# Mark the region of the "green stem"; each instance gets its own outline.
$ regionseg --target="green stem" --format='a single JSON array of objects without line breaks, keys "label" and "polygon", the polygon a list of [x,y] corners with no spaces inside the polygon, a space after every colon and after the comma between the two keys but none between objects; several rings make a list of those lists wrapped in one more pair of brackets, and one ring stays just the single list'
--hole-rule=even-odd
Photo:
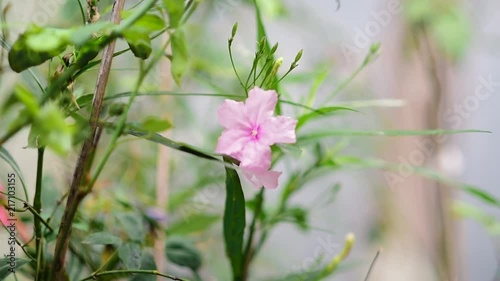
[{"label": "green stem", "polygon": [[143,71],[142,68],[134,90],[130,96],[129,100],[123,113],[118,121],[115,129],[112,135],[110,144],[107,148],[105,152],[103,157],[97,167],[95,172],[90,181],[87,187],[88,190],[91,190],[97,179],[102,171],[110,156],[116,146],[116,142],[124,130],[129,110],[135,98],[138,94],[141,86],[146,76],[149,71],[163,56],[164,51],[170,43],[170,38],[151,61],[149,65]]},{"label": "green stem", "polygon": [[[267,59],[263,66],[262,67],[259,73],[259,74],[254,77],[254,82],[250,85],[253,86],[257,84],[257,81],[263,73],[265,69],[266,70],[267,70],[269,66],[268,64],[271,62],[271,64],[274,60],[271,58],[272,59]],[[272,65],[271,66],[272,68]]]},{"label": "green stem", "polygon": [[257,195],[256,194],[255,201],[255,209],[253,218],[250,226],[249,233],[245,249],[243,255],[244,259],[242,269],[243,267],[243,280],[247,280],[248,270],[253,256],[252,251],[252,247],[254,235],[255,234],[256,224],[259,219],[262,209],[264,197],[264,190],[263,186]]},{"label": "green stem", "polygon": [[240,84],[243,88],[245,92],[245,95],[248,96],[247,89],[245,85],[243,83],[236,69],[234,62],[231,45],[233,44],[230,42],[228,42],[228,47],[231,64],[234,72]]},{"label": "green stem", "polygon": [[85,14],[83,6],[81,2],[81,0],[76,0],[78,3],[82,18],[84,26],[85,25],[87,25],[86,17]]},{"label": "green stem", "polygon": [[107,275],[128,274],[145,274],[154,275],[167,278],[168,279],[178,281],[189,281],[186,279],[184,279],[170,275],[164,274],[156,270],[113,270],[111,271],[107,271],[94,274],[80,280],[81,281],[91,280],[95,280],[99,277],[105,276]]},{"label": "green stem", "polygon": [[248,89],[248,85],[251,77],[252,77],[252,74],[254,74],[254,81],[255,83],[256,70],[260,56],[258,52],[257,52],[254,59],[251,70],[250,70],[249,74],[245,83],[245,89]]},{"label": "green stem", "polygon": [[[90,191],[83,188],[87,182],[87,178],[95,151],[99,140],[98,125],[98,118],[101,113],[103,100],[109,77],[115,45],[114,39],[118,37],[124,30],[124,26],[128,27],[145,14],[149,8],[157,1],[155,0],[150,0],[139,11],[131,16],[126,23],[119,25],[107,39],[108,41],[103,52],[103,57],[100,68],[95,90],[92,110],[89,122],[90,124],[90,134],[84,142],[74,171],[66,205],[61,221],[54,252],[54,257],[52,267],[52,280],[62,280],[65,272],[64,267],[65,259],[69,243],[73,220],[80,204]],[[124,5],[124,0],[114,0],[111,16],[111,22],[115,24],[119,23],[121,19],[120,15]],[[148,6],[148,9],[143,8]]]},{"label": "green stem", "polygon": [[[82,68],[89,62],[79,62],[81,63],[72,64],[52,83],[49,86],[44,92],[39,102],[40,104],[44,104],[46,102],[57,93],[58,93],[63,85],[67,84],[70,79]],[[113,30],[111,34],[103,41],[102,46],[104,46],[110,43],[117,38],[127,29],[131,26],[146,13],[152,7],[153,7],[157,0],[147,0],[144,5],[142,5],[140,9],[130,17],[125,20]],[[31,120],[27,119],[19,123],[0,138],[0,148],[8,140],[30,122]]]},{"label": "green stem", "polygon": [[113,33],[115,33],[117,38],[119,36],[130,27],[151,9],[157,1],[158,0],[146,0],[139,10],[133,14],[128,18],[122,21],[119,26],[115,29]]},{"label": "green stem", "polygon": [[96,270],[92,274],[93,276],[109,266],[110,264],[115,262],[117,260],[118,256],[118,252],[116,249],[111,256]]},{"label": "green stem", "polygon": [[370,51],[365,58],[360,66],[345,80],[336,88],[327,100],[327,102],[335,98],[341,91],[345,89],[345,87],[349,85],[361,72],[365,67],[371,63],[376,55],[376,51],[374,51],[370,50]]},{"label": "green stem", "polygon": [[[37,261],[36,272],[36,276],[35,280],[39,281],[43,275],[44,260],[42,239],[42,235],[41,222],[40,217],[35,216],[34,222],[35,228],[36,250]],[[37,173],[36,178],[36,187],[34,201],[34,210],[40,215],[42,208],[41,196],[42,190],[43,163],[44,157],[44,147],[40,147],[38,150]]]}]

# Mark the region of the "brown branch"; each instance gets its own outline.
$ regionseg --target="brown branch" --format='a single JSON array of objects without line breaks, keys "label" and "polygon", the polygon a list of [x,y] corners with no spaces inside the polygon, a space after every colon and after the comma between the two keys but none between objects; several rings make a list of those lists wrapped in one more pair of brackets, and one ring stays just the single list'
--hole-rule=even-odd
[{"label": "brown branch", "polygon": [[[52,280],[63,280],[65,258],[68,247],[70,234],[73,220],[80,203],[91,190],[84,188],[89,177],[88,175],[92,161],[93,155],[97,146],[100,134],[98,130],[98,119],[102,110],[102,105],[111,67],[115,45],[115,40],[104,48],[103,57],[101,63],[94,95],[93,104],[90,120],[90,134],[82,146],[80,155],[77,162],[69,192],[66,207],[61,222],[55,248],[53,265]],[[112,9],[111,21],[117,25],[120,21],[121,17],[120,15],[124,5],[124,0],[115,0]]]}]

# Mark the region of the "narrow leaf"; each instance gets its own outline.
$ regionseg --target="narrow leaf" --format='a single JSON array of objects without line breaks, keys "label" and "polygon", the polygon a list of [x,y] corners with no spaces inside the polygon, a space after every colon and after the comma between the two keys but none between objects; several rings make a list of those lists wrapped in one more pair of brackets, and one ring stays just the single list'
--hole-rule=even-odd
[{"label": "narrow leaf", "polygon": [[12,168],[16,175],[19,179],[23,188],[23,189],[25,196],[26,201],[30,201],[25,182],[23,174],[20,168],[15,160],[12,156],[5,148],[0,146],[0,159],[2,159]]},{"label": "narrow leaf", "polygon": [[14,258],[14,261],[12,261],[8,257],[0,259],[0,280],[6,280],[6,279],[13,271],[17,270],[24,265],[30,262],[30,260],[24,259]]},{"label": "narrow leaf", "polygon": [[169,235],[175,234],[178,235],[183,235],[195,232],[203,231],[212,225],[219,220],[219,216],[215,215],[210,215],[202,213],[197,213],[190,216],[183,218],[178,221],[173,223],[168,227],[167,231]]},{"label": "narrow leaf", "polygon": [[122,240],[118,237],[110,233],[104,232],[97,232],[91,234],[81,242],[84,244],[99,245],[117,245],[121,244]]},{"label": "narrow leaf", "polygon": [[185,36],[182,30],[178,28],[171,36],[171,47],[172,53],[171,64],[172,62],[171,69],[172,75],[177,84],[180,85],[181,83],[181,78],[187,69],[188,63],[188,54]]},{"label": "narrow leaf", "polygon": [[301,127],[307,123],[307,122],[317,118],[320,117],[325,117],[333,114],[339,111],[350,111],[357,112],[357,111],[351,108],[339,106],[332,106],[330,107],[324,107],[309,113],[303,115],[298,118],[297,129]]},{"label": "narrow leaf", "polygon": [[190,268],[194,273],[198,270],[202,264],[201,254],[195,246],[192,241],[182,237],[174,237],[169,238],[166,243],[165,250],[167,258],[173,263],[182,266]]},{"label": "narrow leaf", "polygon": [[169,18],[169,23],[172,28],[177,28],[179,24],[181,18],[184,12],[184,0],[163,0],[163,2],[167,10],[167,11]]},{"label": "narrow leaf", "polygon": [[[239,177],[236,171],[226,167],[226,198],[223,222],[224,242],[225,240],[226,253],[230,260],[234,280],[241,280],[242,276],[242,252],[244,233],[246,223],[245,218],[245,200],[244,195]],[[225,159],[226,162],[230,162]]]},{"label": "narrow leaf", "polygon": [[[500,206],[500,200],[493,195],[486,192],[472,185],[460,183],[453,179],[431,169],[418,166],[412,166],[413,170],[413,173],[457,188],[481,200],[494,206]],[[400,171],[400,165],[382,160],[370,158],[371,159],[365,159],[354,156],[343,156],[339,157],[336,157],[331,165],[336,168],[341,167],[348,168],[363,169],[372,168],[398,172]]]},{"label": "narrow leaf", "polygon": [[329,130],[329,131],[313,133],[300,137],[299,140],[303,142],[316,140],[327,137],[338,136],[415,136],[438,135],[456,134],[469,133],[491,133],[490,131],[478,130],[447,130],[443,129],[429,130],[396,130],[374,131],[361,131],[342,129],[337,130]]}]

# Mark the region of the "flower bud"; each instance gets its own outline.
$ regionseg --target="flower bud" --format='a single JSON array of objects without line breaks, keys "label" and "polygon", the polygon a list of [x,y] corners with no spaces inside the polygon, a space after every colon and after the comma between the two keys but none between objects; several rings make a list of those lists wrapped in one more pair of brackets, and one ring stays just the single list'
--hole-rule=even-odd
[{"label": "flower bud", "polygon": [[303,49],[301,49],[297,54],[295,58],[294,63],[297,63],[301,58],[303,53]]},{"label": "flower bud", "polygon": [[340,263],[341,262],[346,259],[347,256],[350,252],[353,246],[355,241],[355,237],[353,233],[349,233],[346,235],[344,247],[341,253],[334,257],[330,262],[324,269],[322,275],[323,277],[327,276],[332,273],[333,273]]},{"label": "flower bud", "polygon": [[282,64],[283,62],[283,58],[281,57],[279,58],[275,61],[275,62],[273,66],[273,69],[271,75],[274,76],[277,72],[279,68]]},{"label": "flower bud", "polygon": [[378,42],[373,44],[370,46],[370,53],[375,54],[373,53],[377,53],[380,48],[381,44],[382,43]]},{"label": "flower bud", "polygon": [[263,54],[262,53],[264,52],[266,44],[266,37],[262,37],[262,38],[259,43],[259,53]]},{"label": "flower bud", "polygon": [[278,43],[276,43],[272,48],[270,52],[271,55],[275,53],[278,47]]},{"label": "flower bud", "polygon": [[238,28],[238,24],[237,22],[233,25],[232,32],[232,37],[230,38],[234,38],[236,34]]}]

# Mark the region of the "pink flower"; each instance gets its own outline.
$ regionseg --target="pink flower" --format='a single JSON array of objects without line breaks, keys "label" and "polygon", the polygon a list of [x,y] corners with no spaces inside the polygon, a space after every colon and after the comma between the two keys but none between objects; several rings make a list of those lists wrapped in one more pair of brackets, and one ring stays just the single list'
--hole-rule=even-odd
[{"label": "pink flower", "polygon": [[256,87],[249,92],[248,98],[244,103],[231,100],[225,100],[218,110],[218,118],[219,122],[225,129],[218,141],[216,152],[231,156],[240,161],[240,166],[243,170],[243,174],[252,182],[255,187],[263,187],[273,189],[277,187],[279,177],[282,172],[270,171],[271,163],[271,150],[270,146],[279,143],[295,143],[296,139],[295,132],[296,120],[292,118],[283,116],[273,116],[278,97],[276,92],[272,90],[268,92]]}]

